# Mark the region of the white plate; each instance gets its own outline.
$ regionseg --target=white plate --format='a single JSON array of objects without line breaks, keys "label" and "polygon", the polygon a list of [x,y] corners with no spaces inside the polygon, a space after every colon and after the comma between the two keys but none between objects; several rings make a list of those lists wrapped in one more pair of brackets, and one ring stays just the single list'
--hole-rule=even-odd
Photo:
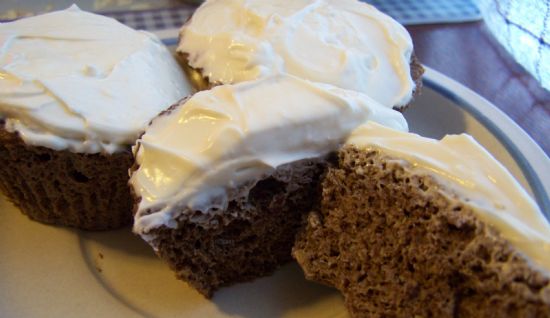
[{"label": "white plate", "polygon": [[[44,225],[30,221],[2,197],[0,197],[0,267],[0,316],[7,317],[261,317],[347,317],[341,296],[329,288],[305,281],[299,268],[292,263],[279,270],[272,276],[222,289],[210,300],[205,299],[184,283],[175,279],[171,271],[157,259],[150,248],[128,229],[99,233],[91,233]],[[513,173],[537,200],[547,215],[550,209],[548,197],[550,190],[550,160],[528,135],[494,106],[467,88],[435,71],[428,69],[425,75],[423,94],[406,113],[412,131],[438,139],[447,133],[469,132]]]}]

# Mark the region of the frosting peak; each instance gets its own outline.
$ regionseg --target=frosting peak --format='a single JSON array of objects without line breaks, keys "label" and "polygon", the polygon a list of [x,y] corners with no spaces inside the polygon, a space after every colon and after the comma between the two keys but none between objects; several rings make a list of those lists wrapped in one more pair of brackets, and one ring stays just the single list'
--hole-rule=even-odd
[{"label": "frosting peak", "polygon": [[6,129],[18,132],[27,143],[44,146],[59,150],[64,149],[80,152],[113,152],[133,143],[148,122],[159,112],[191,91],[177,64],[165,46],[152,34],[136,31],[110,18],[82,11],[74,6],[68,9],[24,19],[0,25],[0,117],[7,118]]},{"label": "frosting peak", "polygon": [[187,54],[190,66],[202,70],[212,83],[234,83],[279,73],[287,73],[306,79],[366,93],[380,103],[388,107],[406,105],[411,99],[414,86],[409,67],[412,51],[412,41],[406,30],[398,23],[372,6],[356,0],[298,0],[294,1],[242,0],[218,0],[204,2],[193,15],[191,19],[182,29],[178,51]]}]

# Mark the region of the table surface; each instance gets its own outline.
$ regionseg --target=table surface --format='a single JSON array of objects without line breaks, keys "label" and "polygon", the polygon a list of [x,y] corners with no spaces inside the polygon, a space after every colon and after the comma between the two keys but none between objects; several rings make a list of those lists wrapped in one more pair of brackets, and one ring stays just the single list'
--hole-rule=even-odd
[{"label": "table surface", "polygon": [[548,156],[550,152],[550,92],[544,89],[530,74],[514,61],[513,57],[501,46],[491,34],[484,23],[480,22],[453,24],[442,24],[411,26],[407,27],[414,41],[416,55],[422,63],[458,81],[484,97],[503,111],[525,130],[541,147]]}]

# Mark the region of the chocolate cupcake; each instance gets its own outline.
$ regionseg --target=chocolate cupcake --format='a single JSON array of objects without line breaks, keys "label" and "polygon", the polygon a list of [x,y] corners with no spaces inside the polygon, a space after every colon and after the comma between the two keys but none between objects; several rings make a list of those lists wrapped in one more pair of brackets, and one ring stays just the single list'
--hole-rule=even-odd
[{"label": "chocolate cupcake", "polygon": [[318,182],[322,174],[326,155],[337,148],[352,129],[369,119],[401,129],[406,130],[406,122],[400,113],[379,104],[366,95],[325,84],[314,83],[288,75],[279,75],[233,85],[221,85],[207,91],[199,92],[154,119],[135,147],[136,162],[130,181],[136,197],[136,210],[134,231],[147,241],[177,275],[207,297],[220,287],[270,274],[276,268],[291,259],[290,251],[303,218],[318,200]]},{"label": "chocolate cupcake", "polygon": [[302,78],[364,93],[385,106],[402,109],[411,103],[413,96],[420,92],[423,69],[414,56],[412,40],[403,26],[371,5],[356,0],[336,1],[310,1],[223,0],[219,1],[205,1],[181,29],[179,46],[177,50],[187,66],[187,71],[198,89],[204,89],[215,85],[241,82],[279,73],[287,73]]},{"label": "chocolate cupcake", "polygon": [[165,108],[190,92],[182,72],[165,46],[153,35],[131,29],[110,18],[85,12],[74,6],[68,9],[7,23],[0,24],[0,36],[3,42],[0,65],[0,188],[10,200],[32,219],[45,223],[69,226],[90,230],[100,230],[116,228],[130,223],[132,214],[132,201],[127,184],[129,169],[133,161],[130,148],[150,120]]},{"label": "chocolate cupcake", "polygon": [[322,197],[319,205],[309,215],[306,228],[299,235],[292,252],[308,279],[336,287],[344,296],[351,317],[549,317],[550,311],[550,225],[534,201],[504,167],[468,135],[447,136],[439,141],[369,123],[354,132],[346,144],[338,153],[338,159],[331,162],[322,181]]}]

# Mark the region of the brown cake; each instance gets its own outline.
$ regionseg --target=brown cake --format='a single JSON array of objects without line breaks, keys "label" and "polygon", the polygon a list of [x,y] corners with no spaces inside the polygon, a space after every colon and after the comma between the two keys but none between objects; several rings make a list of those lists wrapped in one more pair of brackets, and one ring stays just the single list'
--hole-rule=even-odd
[{"label": "brown cake", "polygon": [[133,30],[110,18],[81,11],[77,6],[68,9],[6,23],[0,24],[0,37],[6,37],[0,62],[2,73],[0,77],[0,190],[31,219],[50,224],[69,226],[87,230],[105,230],[119,227],[131,223],[133,202],[128,185],[128,171],[133,161],[130,148],[151,119],[168,106],[190,92],[182,72],[166,47],[151,34]]},{"label": "brown cake", "polygon": [[328,1],[312,3],[300,1],[291,2],[285,1],[249,0],[245,1],[220,0],[204,2],[182,28],[177,51],[188,76],[197,90],[209,89],[215,85],[237,83],[279,73],[286,73],[302,78],[364,93],[385,106],[403,110],[410,104],[414,96],[420,92],[423,69],[414,55],[412,41],[406,30],[397,22],[372,6],[360,1]]},{"label": "brown cake", "polygon": [[90,230],[102,230],[118,228],[130,223],[133,203],[127,184],[129,168],[133,161],[130,149],[112,155],[75,153],[70,151],[58,151],[45,147],[28,145],[15,133],[6,132],[2,121],[0,127],[0,190],[25,214],[31,219],[45,223],[69,226]]},{"label": "brown cake", "polygon": [[[533,249],[536,244],[542,248],[529,255],[544,259],[546,263],[530,258],[496,227],[476,213],[471,204],[476,200],[457,192],[432,171],[418,171],[424,162],[416,163],[393,153],[388,154],[384,148],[358,148],[352,144],[339,151],[338,158],[331,163],[322,182],[322,201],[309,216],[306,228],[300,233],[292,253],[304,271],[306,278],[337,288],[344,296],[351,317],[550,317],[550,281],[548,273],[548,257],[543,253],[549,247],[548,223],[542,215],[534,217],[536,224],[544,224],[542,240],[532,239],[528,243]],[[457,160],[470,156],[474,159],[479,149],[461,149],[457,143],[449,143],[459,156]],[[531,218],[527,209],[518,213],[518,217]],[[472,161],[463,160],[463,164],[470,169]],[[512,225],[521,228],[520,220]],[[416,149],[427,149],[418,143]],[[438,160],[443,157],[435,157],[430,160]],[[372,129],[367,133],[374,134]]]},{"label": "brown cake", "polygon": [[303,80],[287,74],[234,85],[220,85],[210,90],[197,93],[154,119],[135,147],[136,165],[133,169],[130,183],[136,197],[134,232],[144,238],[179,277],[208,297],[220,287],[270,274],[276,268],[291,259],[291,248],[305,215],[319,199],[317,186],[325,165],[323,156],[337,147],[349,132],[369,117],[405,129],[406,123],[400,113],[378,104],[362,94]]},{"label": "brown cake", "polygon": [[175,273],[177,278],[184,280],[206,297],[211,297],[215,291],[221,287],[253,279],[271,274],[278,267],[292,259],[290,251],[294,243],[295,235],[303,223],[304,218],[318,200],[318,184],[323,165],[321,159],[297,161],[280,167],[270,176],[260,181],[246,193],[230,201],[223,213],[210,220],[209,225],[203,226],[187,221],[178,221],[176,229],[163,227],[152,230],[149,234],[155,237],[152,244],[158,247],[156,251],[159,257],[166,262]]}]

